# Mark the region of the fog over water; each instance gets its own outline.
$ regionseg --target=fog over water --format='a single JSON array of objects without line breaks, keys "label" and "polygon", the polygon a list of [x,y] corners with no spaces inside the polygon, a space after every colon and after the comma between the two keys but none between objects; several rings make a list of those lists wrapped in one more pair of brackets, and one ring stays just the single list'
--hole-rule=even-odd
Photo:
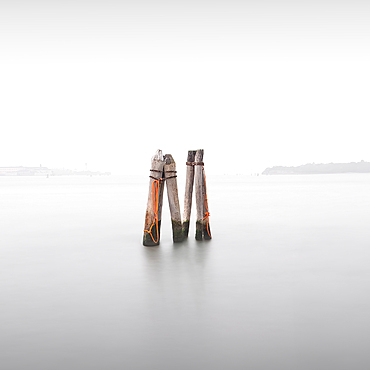
[{"label": "fog over water", "polygon": [[[344,175],[268,176],[207,176],[208,193],[213,239],[207,243],[194,241],[195,225],[193,219],[188,242],[172,244],[168,203],[164,202],[161,243],[159,247],[142,247],[142,240],[148,185],[148,177],[2,177],[0,187],[1,251],[0,266],[1,368],[9,370],[90,369],[248,369],[303,369],[364,370],[370,363],[368,348],[370,327],[368,290],[370,286],[369,259],[370,232],[367,223],[370,218],[370,176],[366,174]],[[180,199],[185,179],[179,178]]]},{"label": "fog over water", "polygon": [[[370,2],[359,0],[275,0],[121,1],[111,0],[6,0],[0,2],[0,121],[2,125],[0,167],[25,166],[112,172],[112,176],[90,177],[0,177],[0,366],[1,370],[174,370],[241,370],[363,370],[369,368],[369,287],[370,203],[368,174],[297,176],[248,176],[273,166],[296,166],[308,163],[340,163],[370,161],[368,137],[370,89]],[[213,240],[197,244],[193,221],[188,242],[172,244],[168,206],[165,202],[162,220],[161,246],[153,248],[142,247],[150,158],[158,148],[172,155],[177,162],[180,202],[182,207],[187,151],[204,147]]]}]

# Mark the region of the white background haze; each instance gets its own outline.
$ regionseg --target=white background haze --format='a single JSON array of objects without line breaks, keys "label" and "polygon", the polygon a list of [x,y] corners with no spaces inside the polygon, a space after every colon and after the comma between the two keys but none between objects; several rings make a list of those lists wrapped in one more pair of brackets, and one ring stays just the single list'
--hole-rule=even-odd
[{"label": "white background haze", "polygon": [[261,172],[266,166],[370,160],[367,130],[369,121],[370,81],[370,3],[363,1],[170,1],[4,1],[0,3],[0,121],[2,125],[2,142],[0,146],[0,166],[39,166],[85,169],[85,162],[90,170],[148,174],[150,158],[157,148],[172,154],[179,165],[185,162],[188,149],[204,148],[208,174],[222,168],[224,173],[244,173]]}]

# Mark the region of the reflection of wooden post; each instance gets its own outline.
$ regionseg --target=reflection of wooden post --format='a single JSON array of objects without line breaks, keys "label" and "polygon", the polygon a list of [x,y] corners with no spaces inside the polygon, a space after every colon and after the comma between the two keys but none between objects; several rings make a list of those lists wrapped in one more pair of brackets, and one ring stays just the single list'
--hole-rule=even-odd
[{"label": "reflection of wooden post", "polygon": [[164,177],[166,182],[170,211],[172,224],[173,238],[173,242],[181,242],[183,239],[183,235],[181,217],[179,201],[178,194],[177,181],[176,168],[176,164],[171,154],[166,154],[164,158],[165,162],[164,169]]},{"label": "reflection of wooden post", "polygon": [[196,151],[195,158],[194,182],[195,186],[196,207],[197,211],[196,230],[196,234],[195,236],[196,240],[203,240],[203,228],[204,206],[203,181],[203,155],[204,151],[201,149]]},{"label": "reflection of wooden post", "polygon": [[160,240],[161,214],[163,194],[163,184],[161,180],[163,176],[163,167],[165,162],[163,160],[162,153],[159,149],[152,158],[150,174],[149,191],[146,214],[145,217],[145,223],[143,239],[143,246],[154,246],[159,244]]},{"label": "reflection of wooden post", "polygon": [[194,182],[194,165],[195,155],[196,151],[188,151],[187,164],[186,182],[185,189],[184,208],[183,219],[183,233],[184,239],[188,237],[190,219],[192,203],[192,198]]},{"label": "reflection of wooden post", "polygon": [[204,239],[206,240],[210,240],[211,238],[211,232],[209,218],[209,212],[208,201],[206,183],[206,178],[205,174],[204,167],[202,168],[203,180],[203,189],[204,203],[204,207],[203,226],[203,231]]}]

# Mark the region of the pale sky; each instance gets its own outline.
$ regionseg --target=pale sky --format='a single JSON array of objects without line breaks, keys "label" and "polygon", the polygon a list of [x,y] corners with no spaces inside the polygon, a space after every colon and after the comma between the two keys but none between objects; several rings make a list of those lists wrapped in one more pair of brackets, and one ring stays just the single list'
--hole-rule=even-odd
[{"label": "pale sky", "polygon": [[43,166],[83,169],[87,163],[89,169],[94,170],[141,174],[149,170],[150,158],[158,148],[172,154],[179,166],[185,165],[188,149],[204,148],[208,173],[242,173],[261,172],[268,166],[370,160],[369,130],[370,114],[370,2],[353,0],[343,1],[264,1],[237,1],[233,0],[205,1],[142,1],[0,0],[0,117],[1,127],[0,166]]}]

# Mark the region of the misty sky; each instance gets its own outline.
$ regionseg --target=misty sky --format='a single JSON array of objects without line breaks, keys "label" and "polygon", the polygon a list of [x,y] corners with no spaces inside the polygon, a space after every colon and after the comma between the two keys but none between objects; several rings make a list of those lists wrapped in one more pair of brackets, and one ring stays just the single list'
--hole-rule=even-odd
[{"label": "misty sky", "polygon": [[179,165],[184,164],[188,149],[204,148],[208,173],[240,173],[261,172],[266,166],[329,162],[370,161],[370,147],[368,139],[370,88],[370,2],[353,0],[343,1],[263,1],[205,0],[154,1],[0,0],[0,119],[1,125],[0,166],[25,165],[83,169],[88,162],[88,169],[128,173],[148,173],[150,158],[157,148],[172,154]]}]

